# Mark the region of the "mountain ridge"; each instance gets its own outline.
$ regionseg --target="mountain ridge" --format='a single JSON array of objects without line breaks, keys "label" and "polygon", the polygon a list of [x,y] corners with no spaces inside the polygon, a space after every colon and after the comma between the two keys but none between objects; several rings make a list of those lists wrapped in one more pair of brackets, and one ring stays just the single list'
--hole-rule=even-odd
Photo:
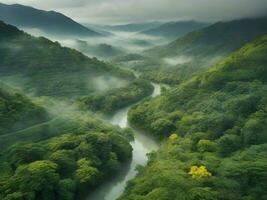
[{"label": "mountain ridge", "polygon": [[0,20],[4,21],[7,23],[11,24],[20,28],[29,28],[38,29],[48,34],[54,35],[75,36],[84,36],[82,37],[91,36],[101,36],[101,34],[94,31],[78,23],[69,17],[61,13],[54,11],[47,11],[28,6],[26,6],[19,4],[11,4],[11,5],[0,3]]},{"label": "mountain ridge", "polygon": [[184,35],[195,30],[202,28],[209,25],[209,23],[200,22],[192,20],[188,20],[190,21],[176,21],[168,22],[153,28],[140,32],[140,34],[150,35],[155,36],[159,36],[171,38],[175,39]]}]

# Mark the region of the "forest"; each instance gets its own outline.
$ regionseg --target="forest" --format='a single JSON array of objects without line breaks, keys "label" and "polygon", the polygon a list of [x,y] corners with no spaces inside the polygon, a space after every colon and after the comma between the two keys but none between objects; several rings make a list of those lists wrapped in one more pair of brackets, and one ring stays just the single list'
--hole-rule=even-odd
[{"label": "forest", "polygon": [[[141,8],[138,1],[84,1],[72,2],[66,1],[28,2],[20,0],[26,4],[12,4],[7,0],[0,4],[0,200],[267,200],[267,11],[261,12],[266,6],[262,4],[236,1],[228,4],[220,0],[215,3],[210,0],[208,5],[197,2],[168,1],[158,0],[153,4],[148,0],[143,0]],[[257,14],[245,14],[257,11]],[[245,7],[252,8],[245,12]]]},{"label": "forest", "polygon": [[150,154],[148,166],[140,171],[138,177],[129,183],[125,193],[120,199],[193,199],[263,199],[267,197],[266,189],[267,145],[267,125],[266,117],[267,111],[266,80],[267,74],[266,64],[267,46],[267,37],[263,36],[246,45],[228,57],[205,72],[166,92],[161,96],[151,101],[146,101],[133,107],[129,113],[129,119],[132,124],[155,135],[163,140],[163,146],[159,152]]}]

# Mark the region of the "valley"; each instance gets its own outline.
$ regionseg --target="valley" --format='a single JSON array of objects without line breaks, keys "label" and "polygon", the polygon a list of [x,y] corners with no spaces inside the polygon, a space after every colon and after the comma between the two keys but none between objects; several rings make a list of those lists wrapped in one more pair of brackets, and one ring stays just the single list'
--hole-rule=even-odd
[{"label": "valley", "polygon": [[[0,199],[9,200],[265,200],[267,196],[267,14],[247,15],[213,18],[214,13],[205,9],[209,19],[191,13],[192,17],[172,17],[180,14],[170,7],[162,15],[163,9],[168,3],[159,1],[162,8],[156,8],[155,13],[161,17],[157,18],[145,5],[134,16],[130,11],[137,8],[135,4],[113,2],[86,2],[82,0],[78,2],[25,2],[26,5],[0,3]],[[98,15],[103,8],[106,14]],[[140,20],[143,9],[147,11]],[[129,4],[130,10],[122,10]],[[56,9],[49,10],[52,4]],[[89,19],[94,14],[98,17]],[[174,7],[179,4],[173,2]],[[202,6],[195,8],[201,10]]]}]

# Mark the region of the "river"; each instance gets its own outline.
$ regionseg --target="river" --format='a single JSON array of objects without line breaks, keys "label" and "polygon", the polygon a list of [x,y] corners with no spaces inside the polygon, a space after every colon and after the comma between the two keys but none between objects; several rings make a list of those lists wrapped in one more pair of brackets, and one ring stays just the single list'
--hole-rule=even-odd
[{"label": "river", "polygon": [[[127,182],[135,177],[137,173],[135,169],[139,165],[145,165],[147,161],[147,153],[157,150],[159,148],[159,144],[154,138],[149,136],[145,134],[140,131],[133,129],[134,133],[134,139],[131,143],[133,150],[133,155],[132,159],[129,163],[125,163],[121,168],[119,173],[112,179],[111,179],[100,186],[90,194],[87,198],[87,200],[116,200],[123,192],[126,186]],[[127,114],[132,105],[120,110],[114,114],[115,115],[108,120],[111,124],[120,126],[122,128],[130,127],[127,120]],[[150,97],[155,97],[160,95],[160,85],[153,83],[154,89],[153,93]]]}]

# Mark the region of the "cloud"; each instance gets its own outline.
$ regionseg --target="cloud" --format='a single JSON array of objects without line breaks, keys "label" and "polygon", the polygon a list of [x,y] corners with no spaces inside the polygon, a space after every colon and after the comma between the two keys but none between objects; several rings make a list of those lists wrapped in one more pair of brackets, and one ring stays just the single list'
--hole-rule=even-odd
[{"label": "cloud", "polygon": [[267,11],[267,5],[266,0],[55,0],[2,0],[3,3],[19,3],[36,7],[41,9],[50,10],[55,10],[63,13],[81,22],[90,23],[114,23],[137,22],[145,21],[164,20],[187,19],[193,19],[207,21],[227,20],[237,18],[261,15]]}]

